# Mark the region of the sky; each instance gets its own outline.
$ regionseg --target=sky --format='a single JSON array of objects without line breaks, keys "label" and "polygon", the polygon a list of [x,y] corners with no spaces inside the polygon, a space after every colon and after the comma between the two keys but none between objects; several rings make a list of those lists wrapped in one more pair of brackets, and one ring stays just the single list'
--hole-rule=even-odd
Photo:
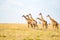
[{"label": "sky", "polygon": [[50,22],[49,18],[46,17],[48,14],[53,18],[59,23],[60,23],[60,0],[0,0],[0,23],[27,23],[27,22],[22,16],[22,15],[26,15],[30,13],[31,13],[34,19],[38,21],[40,20],[35,19],[40,16],[37,14],[42,13],[43,16],[45,20],[49,23],[50,23]]}]

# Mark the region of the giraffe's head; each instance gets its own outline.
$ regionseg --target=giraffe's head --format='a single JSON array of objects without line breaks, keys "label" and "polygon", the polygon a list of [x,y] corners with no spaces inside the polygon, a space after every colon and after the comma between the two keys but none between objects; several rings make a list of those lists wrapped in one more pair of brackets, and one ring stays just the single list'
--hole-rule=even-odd
[{"label": "giraffe's head", "polygon": [[47,15],[47,17],[50,17],[50,15]]},{"label": "giraffe's head", "polygon": [[38,17],[37,19],[39,19]]},{"label": "giraffe's head", "polygon": [[30,12],[29,14],[31,16],[32,16]]},{"label": "giraffe's head", "polygon": [[28,14],[31,15],[31,13]]},{"label": "giraffe's head", "polygon": [[21,16],[24,17],[24,15]]},{"label": "giraffe's head", "polygon": [[42,13],[39,13],[39,15],[42,15]]},{"label": "giraffe's head", "polygon": [[26,15],[26,17],[29,17],[29,15]]}]

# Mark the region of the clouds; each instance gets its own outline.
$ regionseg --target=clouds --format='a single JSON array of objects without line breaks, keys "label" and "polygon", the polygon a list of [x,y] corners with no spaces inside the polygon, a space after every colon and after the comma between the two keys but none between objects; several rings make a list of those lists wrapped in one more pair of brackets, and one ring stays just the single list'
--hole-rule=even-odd
[{"label": "clouds", "polygon": [[[43,16],[45,17],[46,20],[46,16],[47,14],[50,14],[52,17],[55,17],[55,19],[57,19],[58,21],[59,19],[58,20],[56,16],[58,16],[58,18],[59,18],[59,15],[58,14],[60,13],[60,0],[0,0],[0,15],[1,16],[0,19],[1,19],[0,22],[1,22],[2,19],[2,22],[7,22],[8,21],[8,22],[18,22],[18,23],[25,23],[26,22],[25,19],[20,16],[25,15],[30,13],[32,13],[33,17],[36,18],[38,16],[38,13],[42,12]],[[5,21],[6,19],[7,21]],[[56,16],[55,16],[56,15]],[[24,22],[25,21],[25,22]]]}]

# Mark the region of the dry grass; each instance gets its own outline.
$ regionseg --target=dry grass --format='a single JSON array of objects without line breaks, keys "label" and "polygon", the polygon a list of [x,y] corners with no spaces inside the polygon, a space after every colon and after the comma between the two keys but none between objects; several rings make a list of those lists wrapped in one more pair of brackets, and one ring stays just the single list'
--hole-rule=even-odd
[{"label": "dry grass", "polygon": [[60,40],[60,29],[56,30],[57,29],[53,29],[51,25],[48,26],[48,29],[42,29],[41,25],[39,25],[39,30],[38,28],[32,29],[31,27],[29,28],[28,29],[27,24],[0,24],[0,40]]}]

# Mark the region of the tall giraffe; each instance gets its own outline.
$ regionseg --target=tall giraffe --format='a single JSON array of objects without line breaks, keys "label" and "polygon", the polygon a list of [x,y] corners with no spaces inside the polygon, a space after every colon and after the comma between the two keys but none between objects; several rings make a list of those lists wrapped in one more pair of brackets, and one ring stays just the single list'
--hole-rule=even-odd
[{"label": "tall giraffe", "polygon": [[31,20],[34,22],[34,27],[38,27],[36,19],[35,21],[34,19],[31,14],[31,12],[29,15]]},{"label": "tall giraffe", "polygon": [[35,23],[36,25],[35,21],[34,21],[31,19],[30,19],[29,14],[28,16],[27,14],[26,17],[28,17],[29,20],[32,20],[31,21],[33,27],[31,28],[35,28]]},{"label": "tall giraffe", "polygon": [[42,23],[43,29],[45,27],[47,30],[47,21],[43,20],[44,19],[36,18],[39,19]]},{"label": "tall giraffe", "polygon": [[32,28],[33,26],[31,20],[29,19],[24,15],[21,17],[24,17],[26,20],[28,24],[28,29],[29,27],[30,24]]},{"label": "tall giraffe", "polygon": [[41,16],[41,20],[40,18],[36,18],[42,21],[42,25],[44,29],[44,25],[45,26],[47,30],[47,21],[45,20],[44,19],[42,15],[42,13],[38,14]]},{"label": "tall giraffe", "polygon": [[47,18],[48,16],[50,20],[54,29],[54,27],[58,29],[59,29],[57,21],[55,21],[52,17],[51,19],[50,15],[47,15]]}]

